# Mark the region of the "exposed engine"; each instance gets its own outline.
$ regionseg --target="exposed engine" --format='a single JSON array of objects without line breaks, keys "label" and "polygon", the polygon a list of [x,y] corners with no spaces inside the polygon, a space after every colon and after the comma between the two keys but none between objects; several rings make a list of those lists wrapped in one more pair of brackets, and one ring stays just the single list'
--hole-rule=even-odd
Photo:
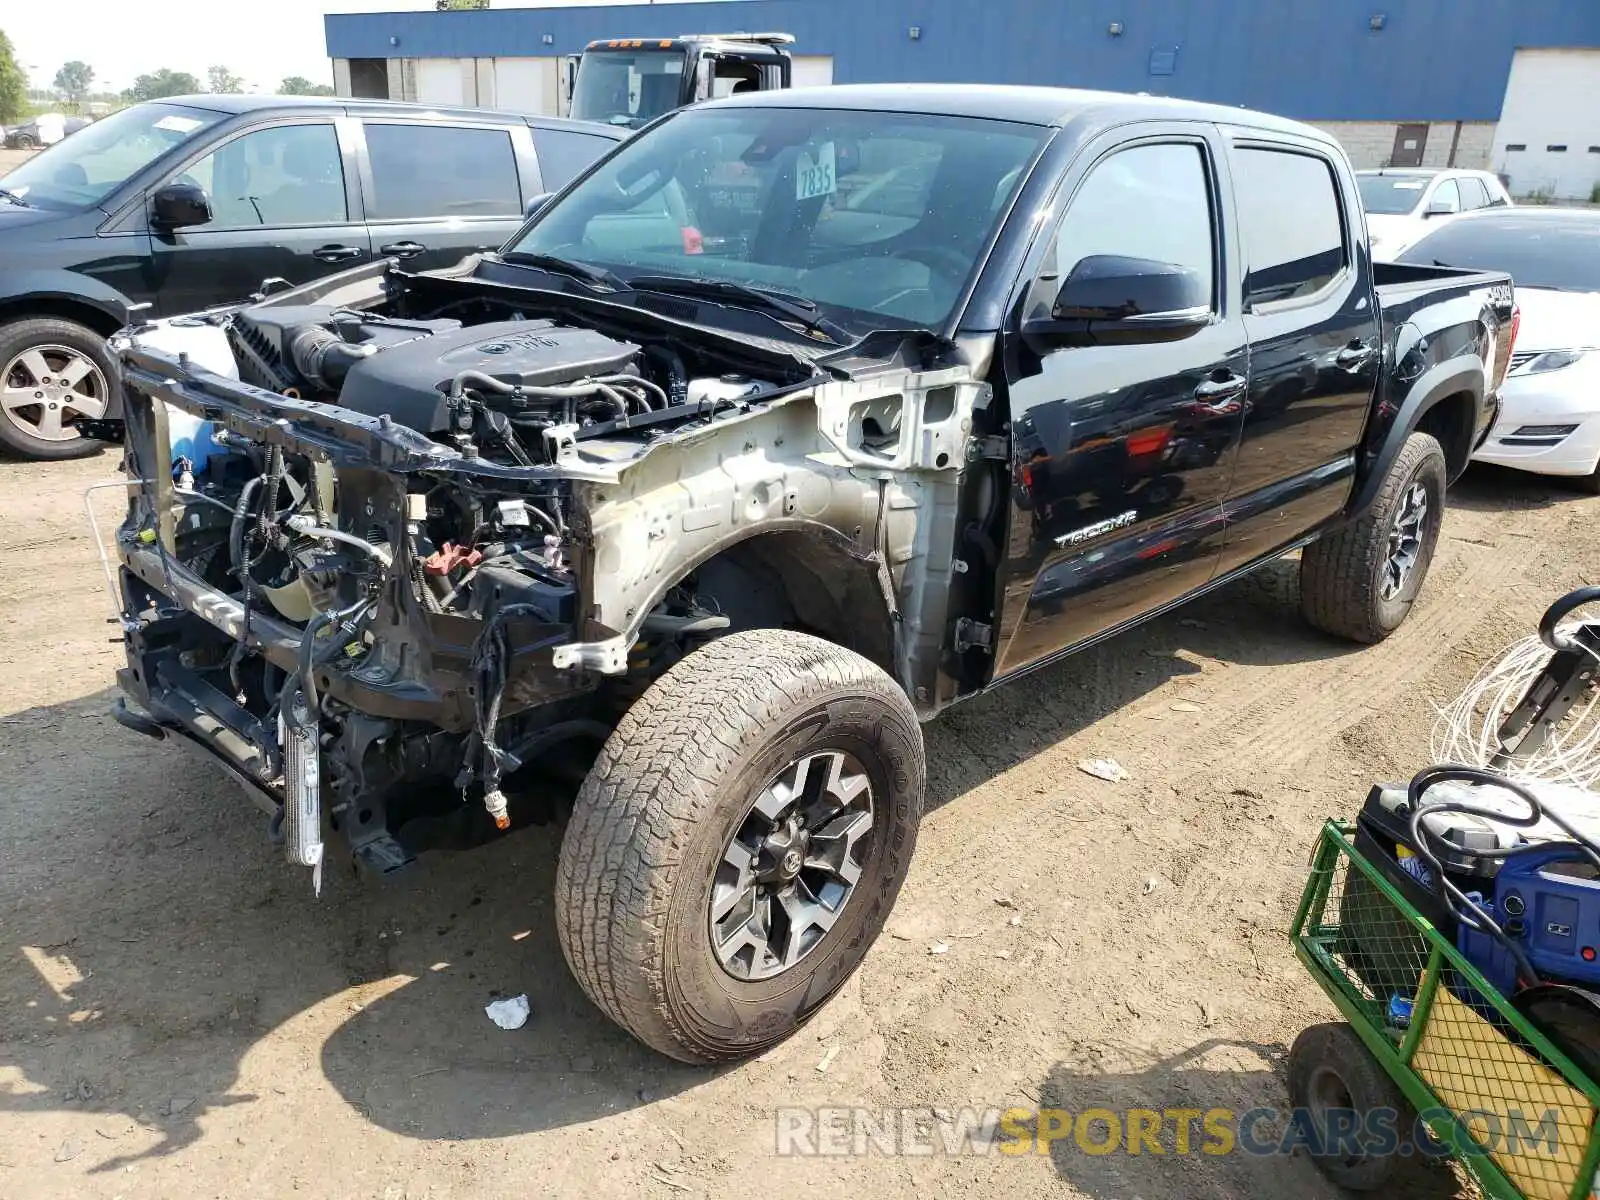
[{"label": "exposed engine", "polygon": [[543,319],[500,320],[468,326],[455,319],[411,320],[325,306],[268,306],[245,309],[233,316],[226,331],[243,380],[259,387],[300,398],[329,401],[370,416],[382,416],[453,445],[469,456],[524,466],[553,462],[563,437],[580,438],[631,430],[693,415],[705,407],[754,397],[767,388],[738,373],[690,379],[681,356],[662,345],[649,350],[594,330]]}]

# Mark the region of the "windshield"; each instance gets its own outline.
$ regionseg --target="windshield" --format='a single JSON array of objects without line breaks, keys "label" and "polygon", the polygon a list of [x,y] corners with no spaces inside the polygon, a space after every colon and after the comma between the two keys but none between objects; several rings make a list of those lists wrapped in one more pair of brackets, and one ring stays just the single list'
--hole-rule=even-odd
[{"label": "windshield", "polygon": [[1481,218],[1472,217],[1445,225],[1418,241],[1399,256],[1401,262],[1433,264],[1510,273],[1516,286],[1577,291],[1600,291],[1600,216],[1530,215],[1507,214]]},{"label": "windshield", "polygon": [[0,187],[27,205],[48,209],[75,210],[99,204],[117,188],[169,150],[221,119],[223,114],[163,103],[145,103],[128,108],[92,123],[35,156],[0,179]]},{"label": "windshield", "polygon": [[1374,175],[1358,174],[1357,179],[1363,208],[1370,215],[1408,215],[1417,205],[1429,181],[1428,177],[1416,176]]},{"label": "windshield", "polygon": [[849,330],[941,326],[951,314],[980,254],[1049,130],[1033,125],[963,117],[839,110],[710,105],[681,113],[623,146],[537,217],[505,251],[553,255],[607,270],[622,279],[647,275],[739,283],[802,298],[828,310],[827,315]]},{"label": "windshield", "polygon": [[591,51],[583,54],[574,86],[570,115],[576,118],[637,128],[682,104],[686,56],[682,50],[666,51],[657,50],[632,53],[608,51]]}]

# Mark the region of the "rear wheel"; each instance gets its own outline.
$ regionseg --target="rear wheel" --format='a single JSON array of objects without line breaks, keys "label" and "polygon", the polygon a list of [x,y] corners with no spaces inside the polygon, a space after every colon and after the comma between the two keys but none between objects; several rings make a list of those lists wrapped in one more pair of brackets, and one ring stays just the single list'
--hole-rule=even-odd
[{"label": "rear wheel", "polygon": [[1408,437],[1368,510],[1355,521],[1307,546],[1301,558],[1301,612],[1311,624],[1334,635],[1373,644],[1388,637],[1403,623],[1421,589],[1437,545],[1442,521],[1448,469],[1440,443],[1429,434],[1418,432]]},{"label": "rear wheel", "polygon": [[561,850],[557,881],[558,929],[569,964],[583,989],[609,1016],[643,1042],[672,1057],[702,1064],[752,1055],[790,1035],[851,976],[881,930],[908,870],[920,814],[925,773],[920,726],[903,692],[886,674],[861,656],[805,634],[765,629],[727,636],[689,655],[654,683],[623,717],[580,792]]},{"label": "rear wheel", "polygon": [[26,459],[55,460],[82,457],[102,449],[104,444],[81,437],[75,423],[81,418],[96,419],[107,414],[116,372],[103,337],[77,322],[54,318],[23,319],[0,327],[0,444]]}]

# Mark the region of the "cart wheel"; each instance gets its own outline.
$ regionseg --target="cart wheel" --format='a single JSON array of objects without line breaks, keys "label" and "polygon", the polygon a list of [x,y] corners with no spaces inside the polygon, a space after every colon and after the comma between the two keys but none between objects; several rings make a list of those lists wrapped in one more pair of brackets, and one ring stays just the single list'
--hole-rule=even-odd
[{"label": "cart wheel", "polygon": [[[1292,1107],[1307,1111],[1319,1132],[1328,1130],[1331,1110],[1351,1110],[1363,1120],[1368,1112],[1385,1108],[1397,1113],[1403,1124],[1411,1112],[1401,1093],[1349,1025],[1341,1022],[1310,1026],[1297,1037],[1288,1056],[1288,1088]],[[1311,1154],[1312,1161],[1331,1182],[1354,1191],[1377,1191],[1385,1186],[1404,1161],[1397,1153],[1377,1156],[1349,1152],[1348,1147],[1331,1147],[1332,1153]]]}]

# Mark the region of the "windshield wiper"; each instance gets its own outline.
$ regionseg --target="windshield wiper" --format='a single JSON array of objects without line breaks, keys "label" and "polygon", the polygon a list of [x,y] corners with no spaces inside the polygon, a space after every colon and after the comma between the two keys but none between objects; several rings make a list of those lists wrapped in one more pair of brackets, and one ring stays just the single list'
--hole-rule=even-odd
[{"label": "windshield wiper", "polygon": [[853,340],[844,329],[820,316],[817,304],[804,298],[732,281],[703,279],[690,277],[645,275],[630,278],[627,282],[632,288],[702,296],[715,299],[724,299],[798,323],[811,335],[839,344]]},{"label": "windshield wiper", "polygon": [[25,207],[30,207],[22,197],[22,196],[5,188],[0,187],[0,197],[18,206]]},{"label": "windshield wiper", "polygon": [[630,285],[611,271],[566,259],[560,256],[534,252],[508,251],[500,256],[501,260],[514,265],[522,265],[566,275],[587,284],[616,291],[627,289]]}]

